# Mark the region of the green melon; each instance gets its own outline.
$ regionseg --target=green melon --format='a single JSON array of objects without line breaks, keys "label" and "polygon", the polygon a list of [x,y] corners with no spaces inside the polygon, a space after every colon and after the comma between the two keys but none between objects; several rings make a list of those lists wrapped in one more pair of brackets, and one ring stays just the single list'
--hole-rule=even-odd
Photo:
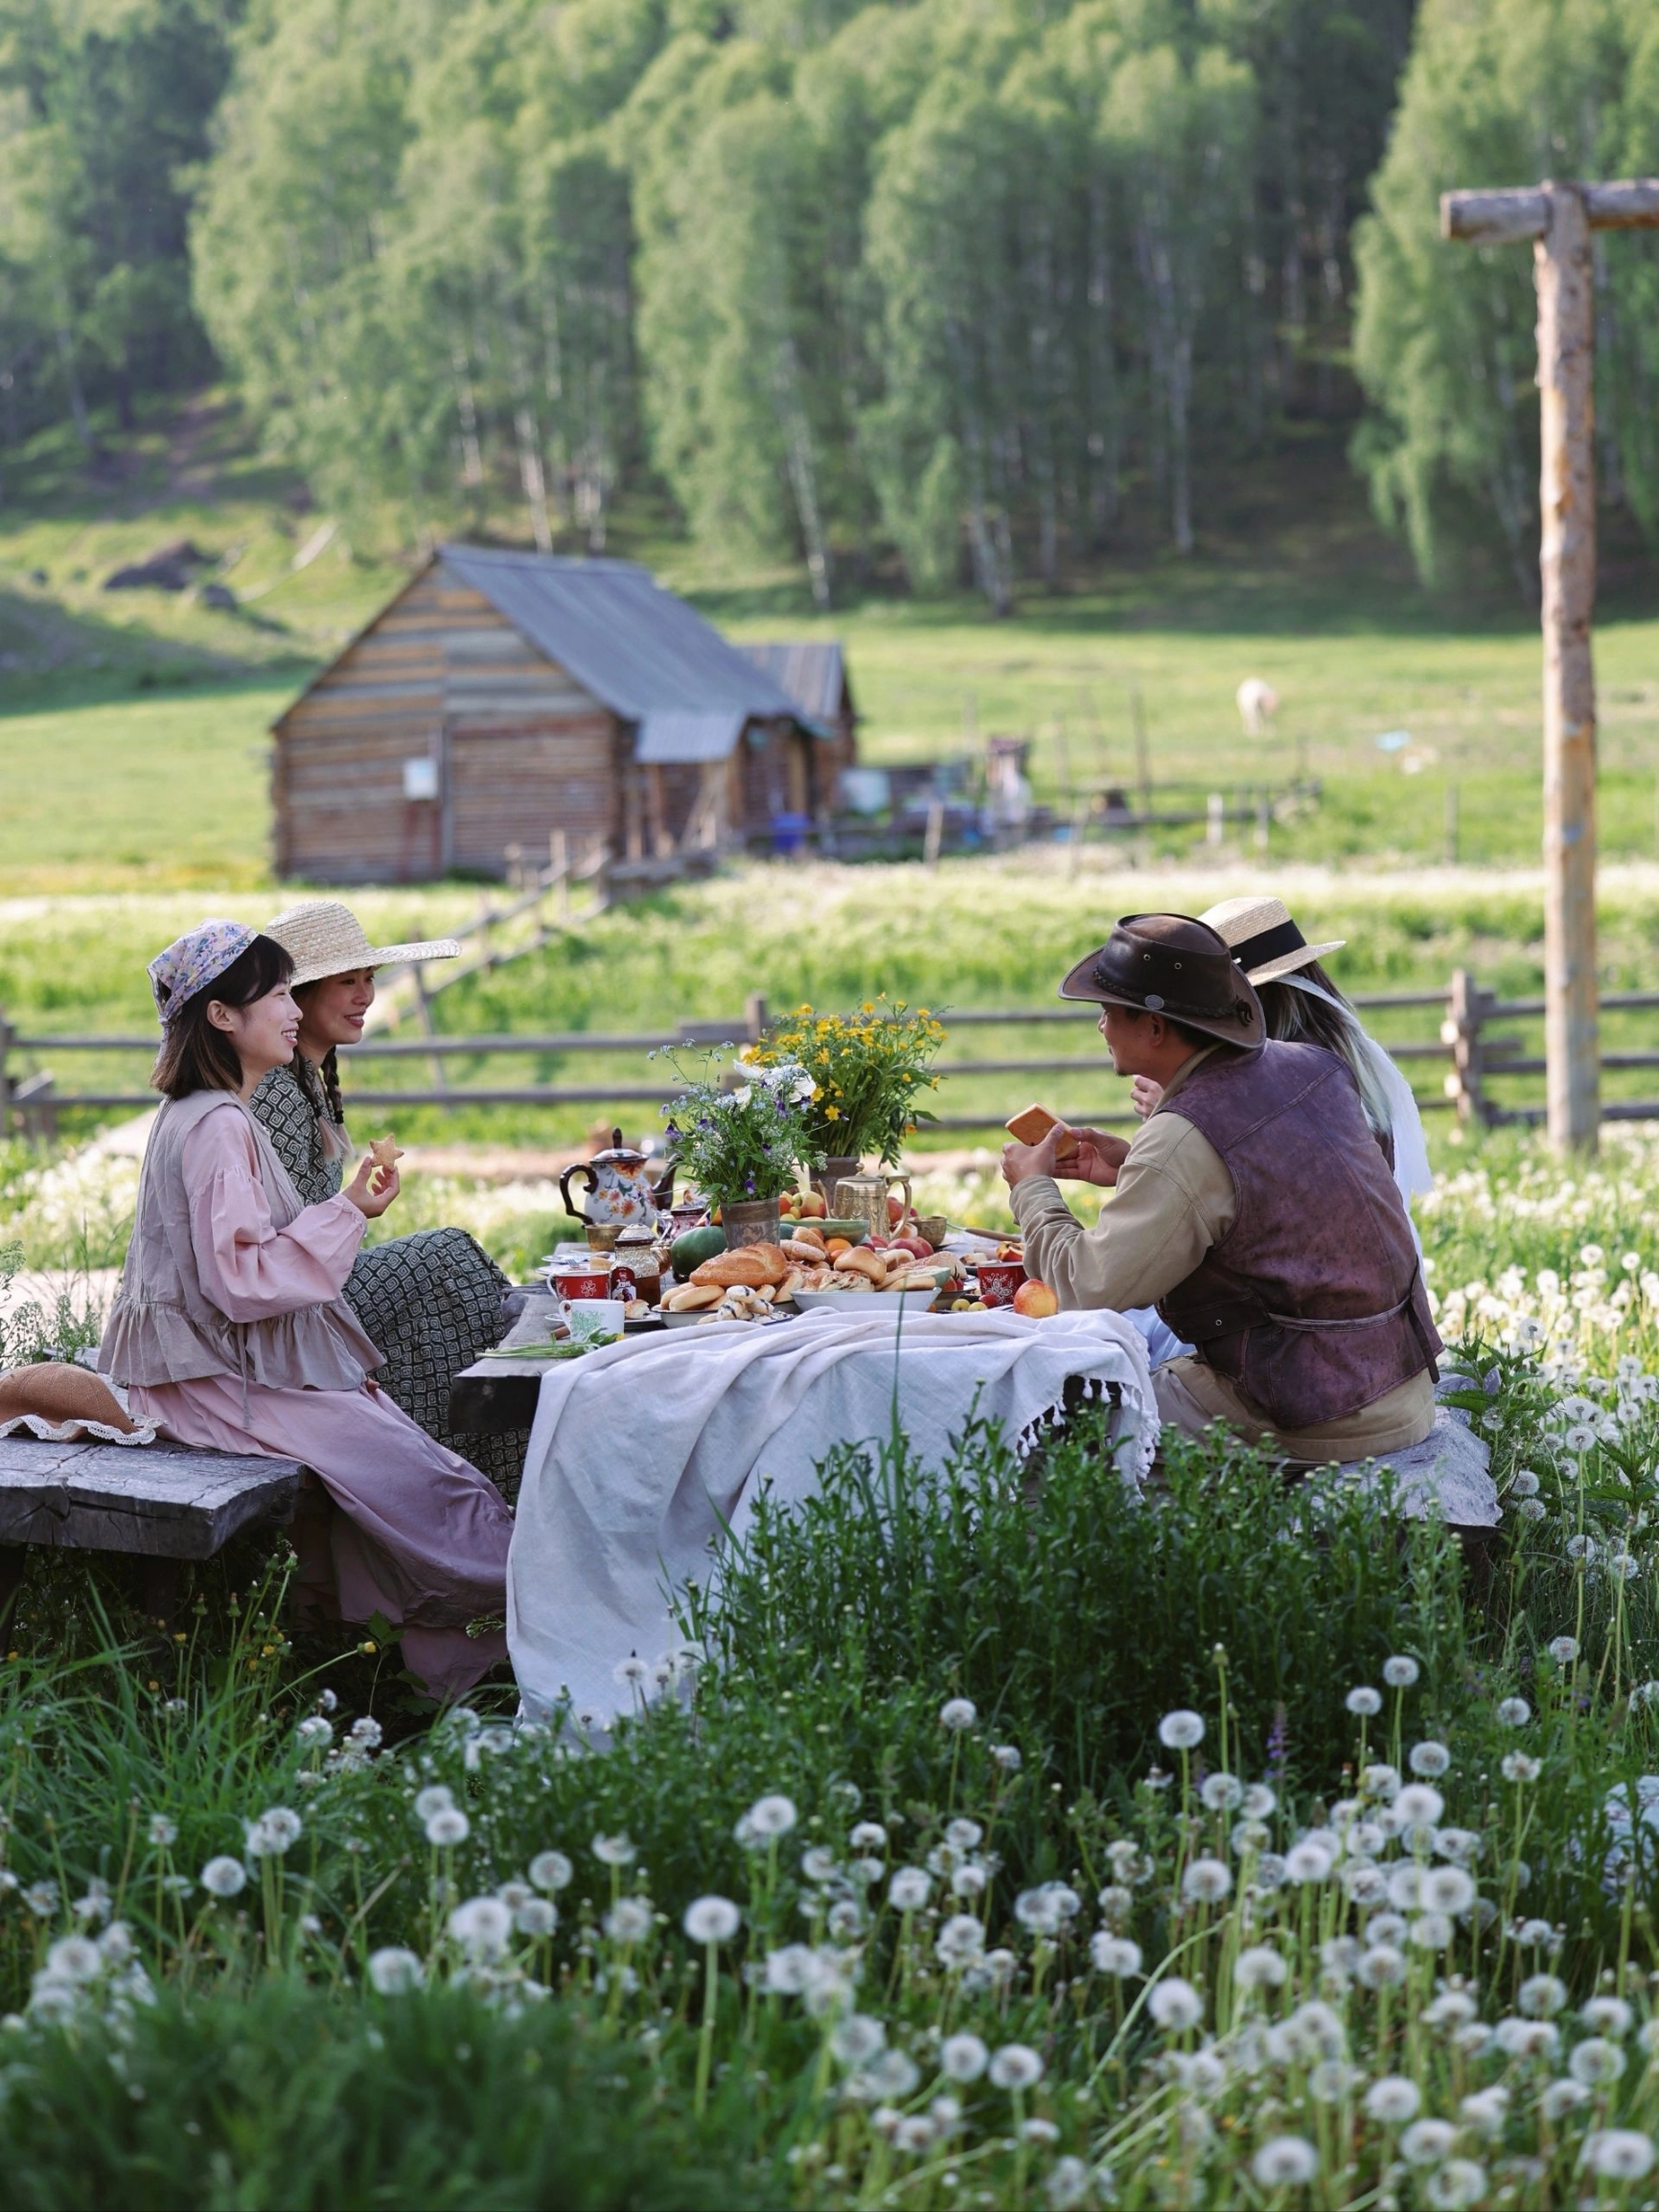
[{"label": "green melon", "polygon": [[671,1263],[676,1277],[681,1281],[686,1280],[695,1268],[726,1249],[726,1239],[723,1228],[710,1226],[686,1231],[675,1239],[671,1249]]}]

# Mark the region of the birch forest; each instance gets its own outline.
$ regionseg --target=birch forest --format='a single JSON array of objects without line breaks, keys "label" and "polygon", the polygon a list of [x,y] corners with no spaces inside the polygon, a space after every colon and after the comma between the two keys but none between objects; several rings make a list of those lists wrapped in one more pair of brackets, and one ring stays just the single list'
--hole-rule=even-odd
[{"label": "birch forest", "polygon": [[[710,549],[798,563],[820,605],[887,573],[921,595],[971,586],[992,611],[1124,543],[1192,549],[1215,484],[1267,470],[1302,420],[1357,421],[1351,453],[1427,573],[1463,532],[1523,547],[1532,527],[1530,278],[1525,259],[1439,246],[1434,203],[1441,187],[1659,166],[1659,17],[1647,0],[0,0],[0,463],[46,426],[68,426],[89,453],[149,396],[227,379],[262,436],[353,529],[412,543],[445,531],[499,531],[550,549],[606,548],[619,500],[665,505]],[[1648,529],[1659,524],[1659,465],[1648,389],[1658,264],[1649,245],[1607,247],[1605,482]]]}]

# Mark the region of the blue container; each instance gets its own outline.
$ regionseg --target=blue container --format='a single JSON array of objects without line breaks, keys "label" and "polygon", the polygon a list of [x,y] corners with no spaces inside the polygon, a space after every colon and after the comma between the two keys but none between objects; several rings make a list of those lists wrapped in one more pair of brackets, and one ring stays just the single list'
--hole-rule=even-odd
[{"label": "blue container", "polygon": [[782,812],[772,815],[771,821],[772,850],[779,855],[794,855],[803,848],[811,824],[808,815],[793,812]]}]

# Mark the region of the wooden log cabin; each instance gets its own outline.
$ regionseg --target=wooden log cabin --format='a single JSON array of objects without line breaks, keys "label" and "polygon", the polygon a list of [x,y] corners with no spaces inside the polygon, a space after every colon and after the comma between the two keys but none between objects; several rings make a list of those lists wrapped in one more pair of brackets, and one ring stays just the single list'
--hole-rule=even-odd
[{"label": "wooden log cabin", "polygon": [[532,860],[561,838],[572,858],[603,841],[623,864],[772,841],[780,816],[819,819],[834,803],[837,773],[851,756],[851,729],[808,712],[777,679],[635,565],[612,560],[564,559],[447,544],[272,726],[276,867],[282,878],[338,883],[384,883],[507,873],[510,847]]}]

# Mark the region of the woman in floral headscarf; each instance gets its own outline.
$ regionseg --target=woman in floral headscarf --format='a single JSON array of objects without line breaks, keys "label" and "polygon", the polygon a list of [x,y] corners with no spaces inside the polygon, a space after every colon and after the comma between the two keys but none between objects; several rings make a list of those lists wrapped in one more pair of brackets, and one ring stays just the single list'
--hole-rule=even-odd
[{"label": "woman in floral headscarf", "polygon": [[287,950],[241,924],[207,922],[160,954],[149,969],[164,1037],[152,1081],[165,1096],[143,1163],[134,1231],[98,1364],[127,1390],[129,1408],[187,1445],[298,1459],[317,1475],[323,1494],[305,1493],[294,1532],[301,1562],[298,1600],[310,1612],[358,1624],[380,1613],[401,1628],[403,1658],[435,1696],[464,1692],[506,1650],[500,1629],[470,1636],[468,1624],[501,1611],[511,1516],[497,1490],[476,1468],[428,1437],[368,1378],[382,1359],[341,1295],[367,1226],[398,1194],[398,1171],[365,1159],[346,1189],[323,1203],[305,1206],[247,1103],[262,1077],[292,1058],[299,1022]]}]

